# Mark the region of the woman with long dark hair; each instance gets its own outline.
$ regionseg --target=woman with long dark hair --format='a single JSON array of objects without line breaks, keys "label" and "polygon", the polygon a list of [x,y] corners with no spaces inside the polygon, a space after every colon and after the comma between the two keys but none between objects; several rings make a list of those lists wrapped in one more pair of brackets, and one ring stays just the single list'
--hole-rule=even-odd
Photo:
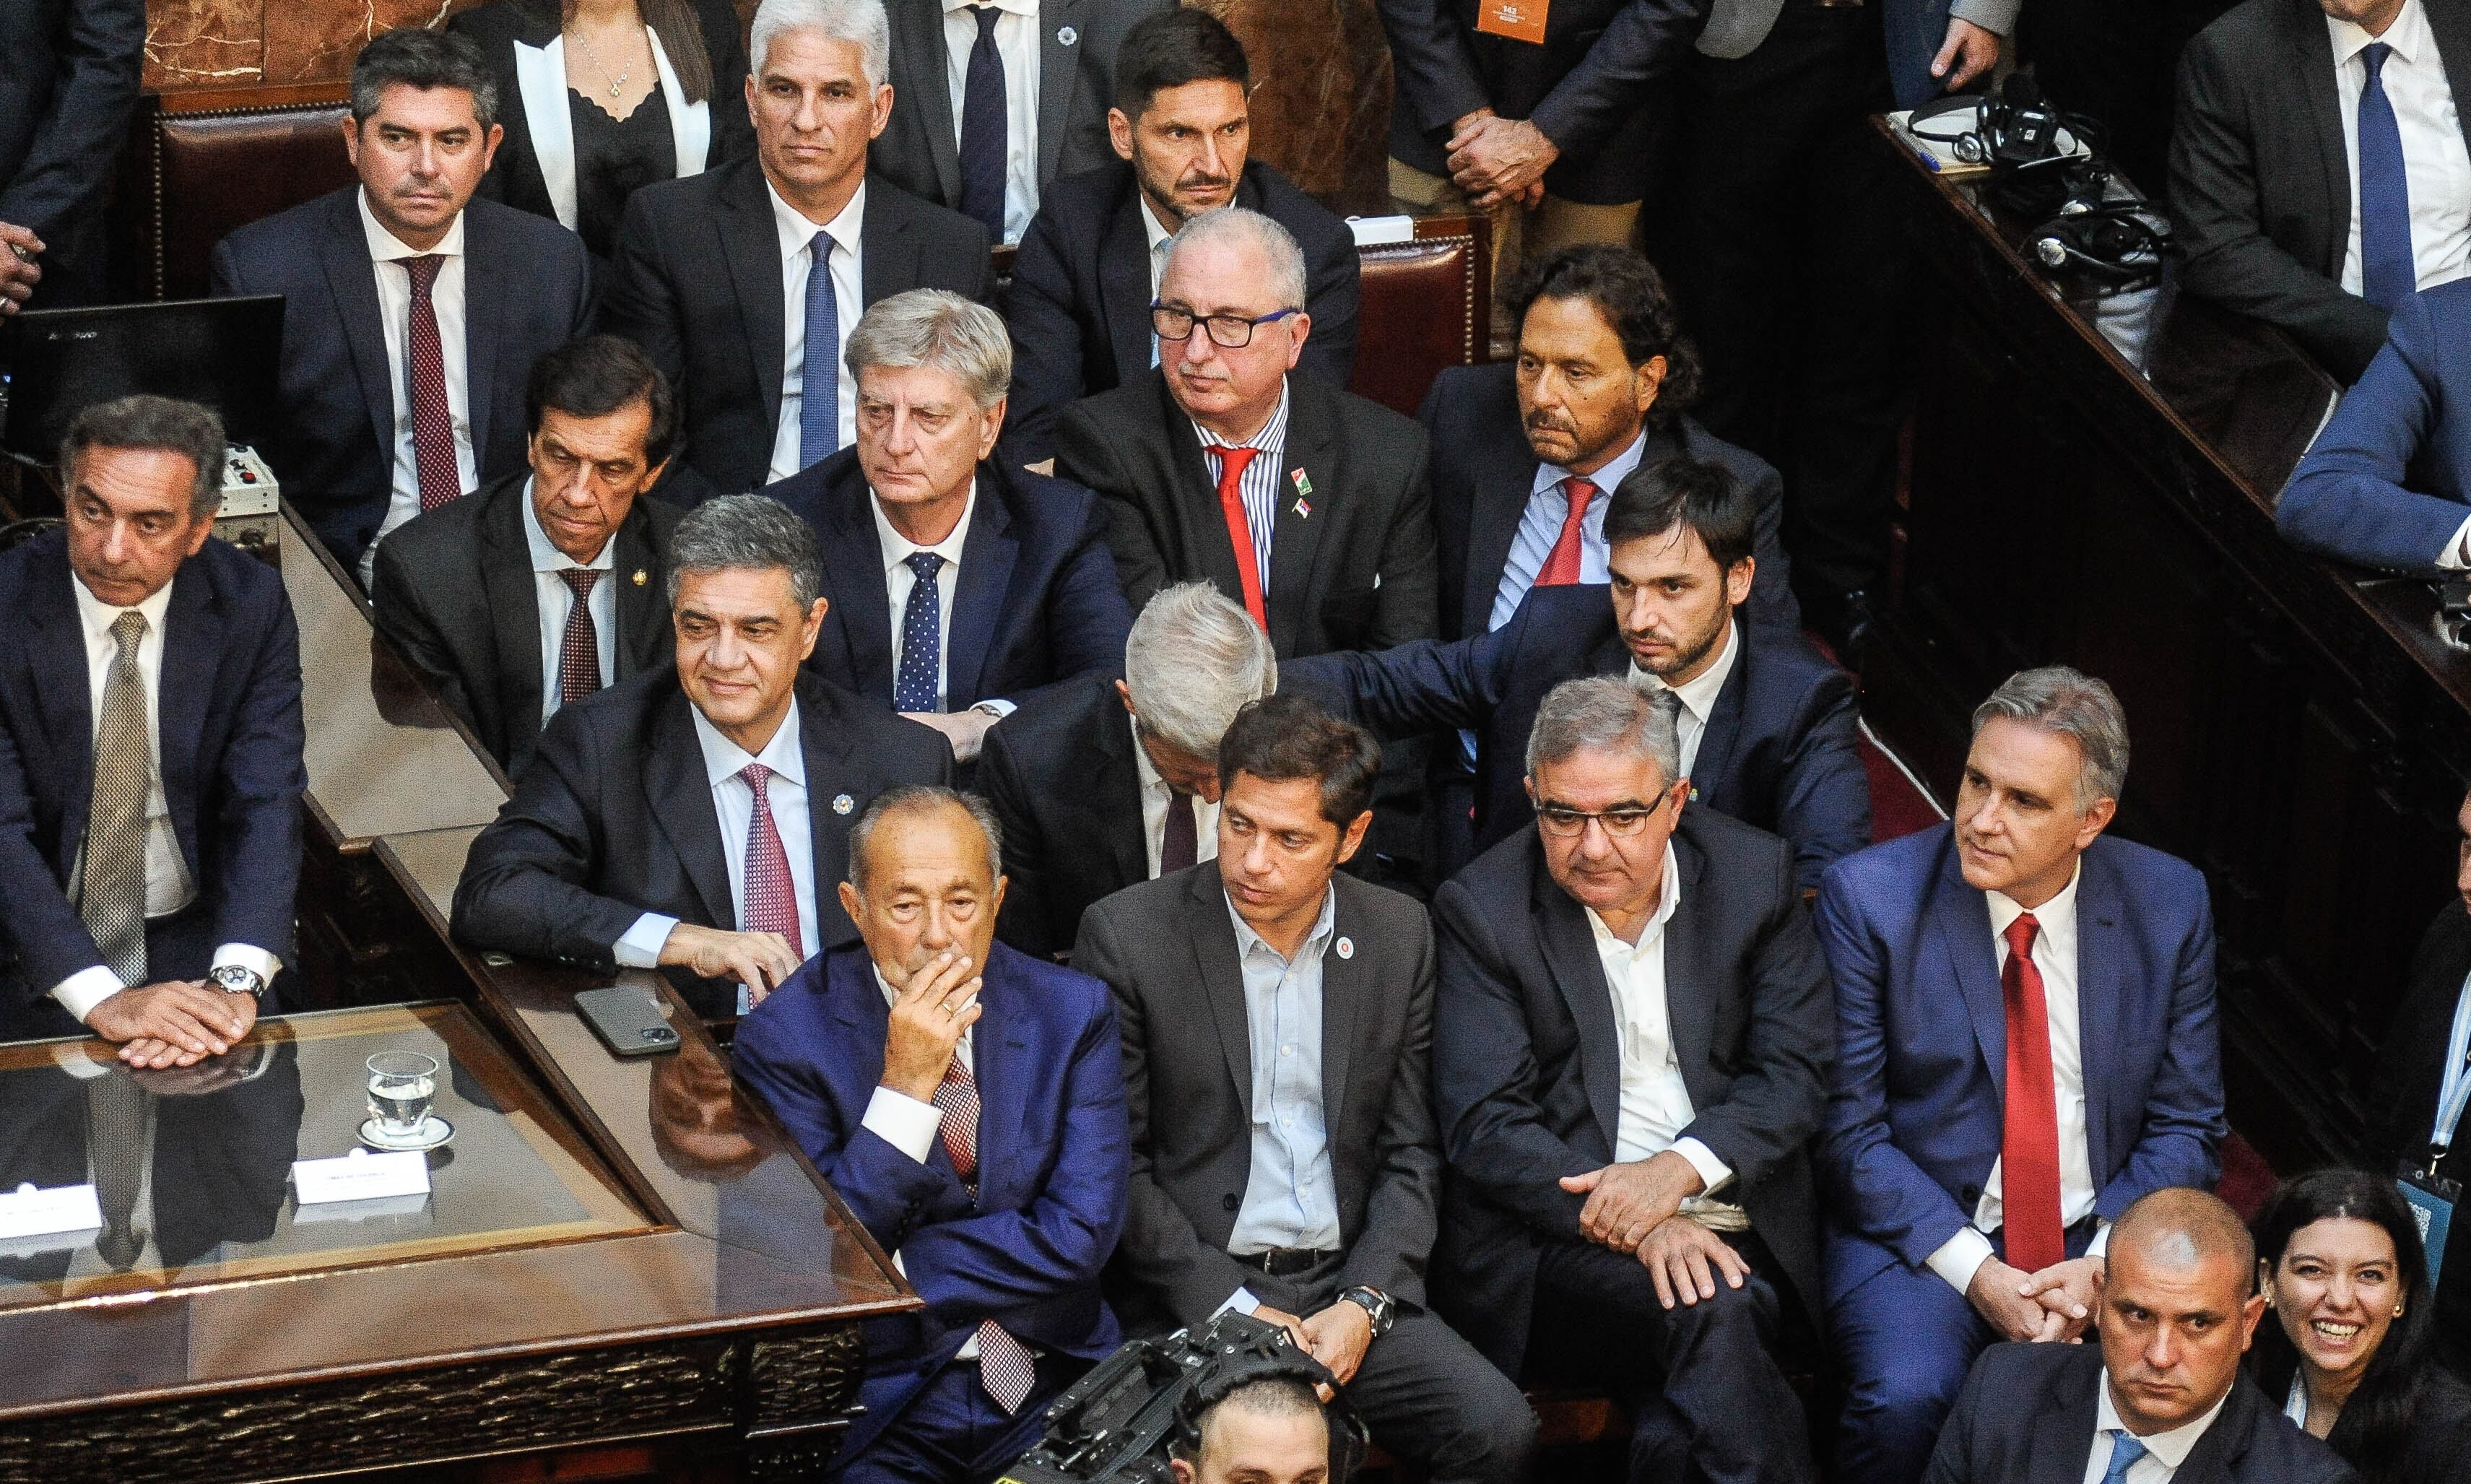
[{"label": "woman with long dark hair", "polygon": [[2389,1179],[2355,1169],[2328,1169],[2284,1181],[2252,1223],[2261,1283],[2279,1322],[2259,1327],[2248,1363],[2269,1398],[2284,1404],[2293,1421],[2327,1442],[2358,1471],[2362,1484],[2448,1484],[2471,1474],[2471,1389],[2436,1364],[2434,1345],[2436,1317],[2416,1219]]}]

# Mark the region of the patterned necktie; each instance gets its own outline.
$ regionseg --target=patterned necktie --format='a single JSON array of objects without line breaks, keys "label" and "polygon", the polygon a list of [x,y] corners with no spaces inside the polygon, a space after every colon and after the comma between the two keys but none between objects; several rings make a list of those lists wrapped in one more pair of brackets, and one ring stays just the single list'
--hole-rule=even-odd
[{"label": "patterned necktie", "polygon": [[1003,12],[994,5],[973,5],[966,8],[977,23],[977,35],[967,59],[958,152],[962,178],[959,210],[986,226],[991,242],[1000,244],[1004,239],[1007,136],[1006,79],[1002,59],[996,41],[995,27]]},{"label": "patterned necktie", "polygon": [[838,381],[840,347],[837,297],[828,264],[835,243],[826,231],[817,230],[811,241],[812,259],[805,296],[805,318],[800,420],[800,469],[808,467],[839,449]]},{"label": "patterned necktie", "polygon": [[455,500],[461,494],[440,337],[433,300],[433,288],[446,258],[438,253],[403,259],[412,285],[409,343],[411,399],[413,420],[415,460],[421,510],[427,512]]},{"label": "patterned necktie", "polygon": [[2416,292],[2415,260],[2412,242],[2410,193],[2398,124],[2389,98],[2382,86],[2381,72],[2392,50],[2388,44],[2375,41],[2361,51],[2366,72],[2356,112],[2360,194],[2359,214],[2363,297],[2389,310],[2397,310]]},{"label": "patterned necktie", "polygon": [[2030,912],[2014,919],[2005,933],[2010,954],[2001,976],[2006,1023],[2006,1092],[2001,1171],[2006,1262],[2030,1275],[2065,1259],[2064,1231],[2061,1220],[2055,1080],[2042,974],[2030,956],[2039,925]]},{"label": "patterned necktie", "polygon": [[937,574],[946,559],[933,552],[914,552],[904,559],[915,577],[905,607],[899,664],[895,683],[894,706],[898,712],[928,714],[941,712],[940,657],[941,631],[940,594]]},{"label": "patterned necktie", "polygon": [[1212,445],[1210,451],[1221,459],[1217,489],[1222,513],[1235,555],[1243,604],[1258,625],[1266,630],[1265,584],[1260,562],[1253,540],[1248,510],[1242,495],[1241,480],[1249,465],[1261,450],[1258,448]]},{"label": "patterned necktie", "polygon": [[1576,584],[1580,579],[1586,511],[1599,488],[1588,480],[1573,476],[1562,482],[1567,506],[1565,517],[1556,541],[1533,584],[1540,587]]},{"label": "patterned necktie", "polygon": [[147,983],[147,949],[145,936],[147,809],[153,773],[149,703],[136,653],[149,625],[141,612],[122,612],[110,628],[118,649],[106,674],[96,738],[79,909],[106,963],[128,986]]},{"label": "patterned necktie", "polygon": [[114,1271],[129,1271],[143,1248],[147,1237],[132,1226],[148,1156],[147,1128],[152,1096],[122,1069],[116,1068],[88,1081],[85,1088],[89,1161],[94,1173],[97,1197],[105,1224],[97,1239],[97,1252]]},{"label": "patterned necktie", "polygon": [[[938,1129],[942,1144],[955,1171],[974,1201],[977,1194],[977,1141],[980,1102],[974,1076],[956,1050],[930,1100],[943,1116]],[[977,1330],[982,1388],[1009,1415],[1018,1412],[1034,1385],[1034,1362],[1026,1348],[993,1320],[986,1320]]]},{"label": "patterned necktie", "polygon": [[805,955],[794,884],[786,850],[768,801],[767,787],[774,770],[760,763],[749,763],[738,774],[748,786],[754,797],[743,868],[741,919],[741,930],[776,932],[786,939],[793,956],[803,961]]},{"label": "patterned necktie", "polygon": [[1194,796],[1170,789],[1168,805],[1162,836],[1161,874],[1171,873],[1197,864],[1197,825],[1194,809]]},{"label": "patterned necktie", "polygon": [[589,607],[589,597],[601,574],[599,570],[572,567],[559,570],[558,575],[572,592],[573,600],[564,628],[559,664],[560,703],[568,705],[595,694],[601,686],[600,652],[597,626]]},{"label": "patterned necktie", "polygon": [[2137,1462],[2147,1456],[2149,1450],[2141,1441],[2123,1429],[2107,1429],[2114,1440],[2113,1449],[2104,1475],[2103,1484],[2123,1484],[2130,1468]]}]

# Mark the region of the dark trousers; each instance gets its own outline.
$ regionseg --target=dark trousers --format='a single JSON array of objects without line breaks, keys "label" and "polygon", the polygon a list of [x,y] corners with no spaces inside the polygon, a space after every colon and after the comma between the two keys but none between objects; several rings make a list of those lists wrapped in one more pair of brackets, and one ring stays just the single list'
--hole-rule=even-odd
[{"label": "dark trousers", "polygon": [[1629,1480],[1648,1484],[1686,1478],[1716,1484],[1808,1484],[1818,1478],[1800,1404],[1774,1355],[1787,1300],[1767,1275],[1778,1270],[1764,1245],[1748,1234],[1735,1243],[1753,1262],[1753,1273],[1738,1290],[1719,1283],[1715,1298],[1666,1309],[1657,1297],[1651,1274],[1637,1259],[1589,1242],[1550,1242],[1540,1255],[1529,1348],[1529,1370],[1540,1378],[1603,1385],[1621,1401],[1635,1421]]},{"label": "dark trousers", "polygon": [[1876,6],[1826,8],[1787,0],[1769,36],[1746,58],[1727,60],[1693,55],[1684,77],[1683,136],[1673,197],[1680,210],[1661,213],[1650,249],[1669,244],[1680,312],[1706,363],[1699,416],[1719,436],[1755,451],[1778,468],[1787,493],[1785,542],[1803,601],[1824,615],[1842,593],[1878,589],[1887,575],[1899,439],[1910,390],[1909,254],[1894,215],[1894,170],[1902,168],[1866,121],[1892,102]]},{"label": "dark trousers", "polygon": [[977,1359],[950,1361],[901,1408],[900,1415],[858,1453],[838,1462],[834,1477],[845,1484],[975,1484],[995,1478],[1040,1441],[1047,1406],[1090,1368],[1084,1361],[1049,1355],[1037,1360],[1036,1384],[1018,1413],[1007,1415],[984,1390]]}]

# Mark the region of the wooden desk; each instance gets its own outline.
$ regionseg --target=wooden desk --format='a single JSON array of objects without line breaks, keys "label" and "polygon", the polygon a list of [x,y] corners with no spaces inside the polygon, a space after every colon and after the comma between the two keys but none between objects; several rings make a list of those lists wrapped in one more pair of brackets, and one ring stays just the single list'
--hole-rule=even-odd
[{"label": "wooden desk", "polygon": [[2453,885],[2454,814],[2471,772],[2471,659],[2435,636],[2430,588],[2338,570],[2285,546],[2271,525],[2274,498],[2330,406],[2337,387],[2275,330],[2160,291],[2110,299],[2048,278],[2018,250],[2034,224],[2002,217],[1979,200],[1977,179],[1930,174],[1882,133],[1877,145],[1905,157],[1903,210],[1925,265],[1930,302],[1898,580],[1865,663],[1866,714],[1942,798],[1953,799],[1972,706],[2015,669],[2063,660],[2110,681],[2124,700],[2135,746],[2117,830],[2200,864],[2211,884],[2231,1121],[2283,1169],[2357,1153],[2372,1050],[2390,1019],[2410,954]]}]

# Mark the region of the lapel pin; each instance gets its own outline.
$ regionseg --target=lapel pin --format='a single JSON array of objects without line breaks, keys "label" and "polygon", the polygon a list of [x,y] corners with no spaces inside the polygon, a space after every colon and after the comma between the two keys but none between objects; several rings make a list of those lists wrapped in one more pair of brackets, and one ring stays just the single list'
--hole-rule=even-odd
[{"label": "lapel pin", "polygon": [[632,575],[631,580],[633,584],[639,587],[647,586],[648,579],[647,571],[638,568]]},{"label": "lapel pin", "polygon": [[1354,946],[1351,937],[1342,935],[1336,939],[1335,947],[1338,956],[1342,959],[1352,959],[1354,953]]},{"label": "lapel pin", "polygon": [[832,808],[835,813],[840,815],[849,815],[855,807],[853,797],[847,793],[839,793],[833,799]]},{"label": "lapel pin", "polygon": [[1057,40],[1059,44],[1068,47],[1074,45],[1077,41],[1077,31],[1071,24],[1060,27],[1057,33]]},{"label": "lapel pin", "polygon": [[1290,478],[1297,490],[1300,497],[1309,496],[1313,491],[1313,486],[1306,472],[1300,467],[1291,471]]},{"label": "lapel pin", "polygon": [[1312,509],[1307,501],[1300,497],[1294,504],[1293,508],[1300,519],[1308,519]]}]

